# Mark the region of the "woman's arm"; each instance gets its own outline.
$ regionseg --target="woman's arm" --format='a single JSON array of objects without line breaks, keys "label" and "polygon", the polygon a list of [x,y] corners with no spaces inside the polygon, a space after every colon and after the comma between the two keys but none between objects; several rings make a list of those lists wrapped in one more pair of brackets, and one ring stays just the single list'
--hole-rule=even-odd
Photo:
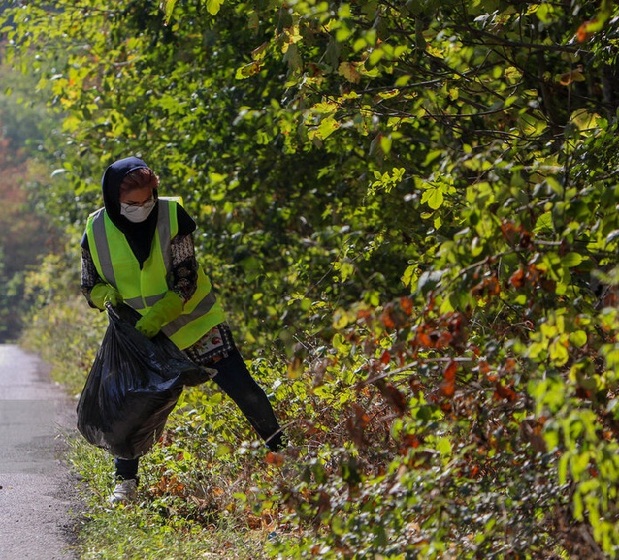
[{"label": "woman's arm", "polygon": [[190,234],[176,236],[171,243],[173,285],[171,286],[171,290],[175,292],[186,302],[192,297],[197,288],[198,264],[195,255],[193,236]]},{"label": "woman's arm", "polygon": [[100,283],[104,283],[104,280],[99,275],[94,264],[92,257],[89,250],[82,247],[81,256],[81,291],[91,307],[96,308],[91,299],[91,293],[94,286]]}]

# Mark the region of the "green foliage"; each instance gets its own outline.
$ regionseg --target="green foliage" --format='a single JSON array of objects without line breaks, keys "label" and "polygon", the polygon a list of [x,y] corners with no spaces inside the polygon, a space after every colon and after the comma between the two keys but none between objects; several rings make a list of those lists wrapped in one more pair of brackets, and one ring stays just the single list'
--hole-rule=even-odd
[{"label": "green foliage", "polygon": [[76,269],[66,267],[64,258],[59,259],[57,255],[48,255],[37,269],[28,273],[25,279],[25,295],[31,306],[27,318],[25,331],[21,340],[22,345],[39,354],[52,366],[52,377],[63,384],[70,395],[78,395],[84,385],[85,377],[93,361],[107,321],[105,315],[89,309],[82,297],[68,292],[67,287],[77,284]]},{"label": "green foliage", "polygon": [[24,315],[29,307],[24,298],[24,275],[28,269],[40,261],[42,256],[53,249],[57,238],[57,232],[50,224],[42,208],[37,205],[36,198],[30,196],[29,188],[47,172],[33,159],[44,132],[51,130],[52,124],[44,104],[35,97],[28,97],[33,87],[33,78],[12,71],[5,65],[0,65],[0,77],[5,84],[11,84],[0,96],[0,198],[3,204],[3,211],[0,215],[0,228],[2,235],[0,242],[0,340],[14,340],[18,338]]},{"label": "green foliage", "polygon": [[269,553],[284,558],[618,556],[617,463],[619,353],[617,131],[616,6],[609,2],[494,2],[334,2],[310,0],[287,2],[203,1],[167,2],[86,0],[75,5],[62,2],[31,3],[10,13],[15,26],[5,28],[11,60],[34,74],[62,116],[64,144],[55,138],[46,148],[55,170],[53,187],[38,196],[77,243],[87,213],[99,205],[99,176],[112,159],[131,153],[143,156],[161,176],[162,194],[181,194],[200,227],[196,240],[203,264],[214,278],[257,377],[268,388],[290,435],[292,448],[263,462],[239,413],[207,388],[190,392],[146,468],[153,481],[146,501],[174,500],[172,522],[186,515],[205,525],[228,514],[240,525],[279,526]]}]

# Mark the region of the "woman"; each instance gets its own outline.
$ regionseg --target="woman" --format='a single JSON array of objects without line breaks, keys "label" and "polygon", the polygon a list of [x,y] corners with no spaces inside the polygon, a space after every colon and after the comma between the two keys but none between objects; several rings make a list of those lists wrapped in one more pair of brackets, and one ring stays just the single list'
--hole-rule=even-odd
[{"label": "woman", "polygon": [[[81,288],[90,305],[103,310],[108,302],[115,306],[124,301],[142,315],[135,327],[150,338],[162,330],[193,362],[218,371],[212,380],[234,400],[253,427],[271,450],[276,450],[282,445],[282,433],[267,396],[252,378],[234,341],[222,308],[213,292],[211,282],[197,263],[194,251],[193,234],[197,226],[176,199],[158,198],[159,179],[140,158],[130,157],[115,161],[104,173],[102,183],[104,207],[89,216],[82,240],[82,265]],[[114,459],[116,483],[111,499],[111,503],[126,502],[136,497],[139,459]]]}]

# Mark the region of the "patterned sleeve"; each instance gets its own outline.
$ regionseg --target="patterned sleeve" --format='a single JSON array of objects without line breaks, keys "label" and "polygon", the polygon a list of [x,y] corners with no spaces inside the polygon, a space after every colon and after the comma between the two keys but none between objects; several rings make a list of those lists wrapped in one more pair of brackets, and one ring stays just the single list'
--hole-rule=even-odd
[{"label": "patterned sleeve", "polygon": [[197,289],[198,265],[195,255],[193,239],[191,234],[179,235],[174,238],[171,243],[173,284],[172,289],[183,298],[185,302],[191,298]]},{"label": "patterned sleeve", "polygon": [[82,248],[81,257],[81,292],[91,305],[93,306],[90,300],[90,293],[93,287],[98,283],[104,282],[102,278],[99,275],[94,264],[91,254],[88,249]]}]

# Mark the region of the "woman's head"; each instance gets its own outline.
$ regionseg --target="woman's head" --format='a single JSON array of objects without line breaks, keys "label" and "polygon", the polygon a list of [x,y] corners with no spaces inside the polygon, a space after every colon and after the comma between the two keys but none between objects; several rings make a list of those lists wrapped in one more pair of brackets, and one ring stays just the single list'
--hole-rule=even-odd
[{"label": "woman's head", "polygon": [[138,190],[150,189],[151,191],[158,188],[159,182],[158,176],[148,167],[141,167],[128,172],[123,179],[120,185],[120,198],[133,191]]},{"label": "woman's head", "polygon": [[128,173],[121,182],[119,192],[120,214],[132,223],[141,223],[147,219],[154,207],[157,199],[156,191],[158,184],[158,177],[148,168],[138,168]]},{"label": "woman's head", "polygon": [[148,167],[144,161],[136,157],[128,157],[115,162],[107,168],[103,176],[102,184],[104,203],[109,216],[115,224],[123,229],[122,225],[128,222],[138,223],[146,220],[155,206],[157,198],[157,189],[159,182],[157,175]]}]

